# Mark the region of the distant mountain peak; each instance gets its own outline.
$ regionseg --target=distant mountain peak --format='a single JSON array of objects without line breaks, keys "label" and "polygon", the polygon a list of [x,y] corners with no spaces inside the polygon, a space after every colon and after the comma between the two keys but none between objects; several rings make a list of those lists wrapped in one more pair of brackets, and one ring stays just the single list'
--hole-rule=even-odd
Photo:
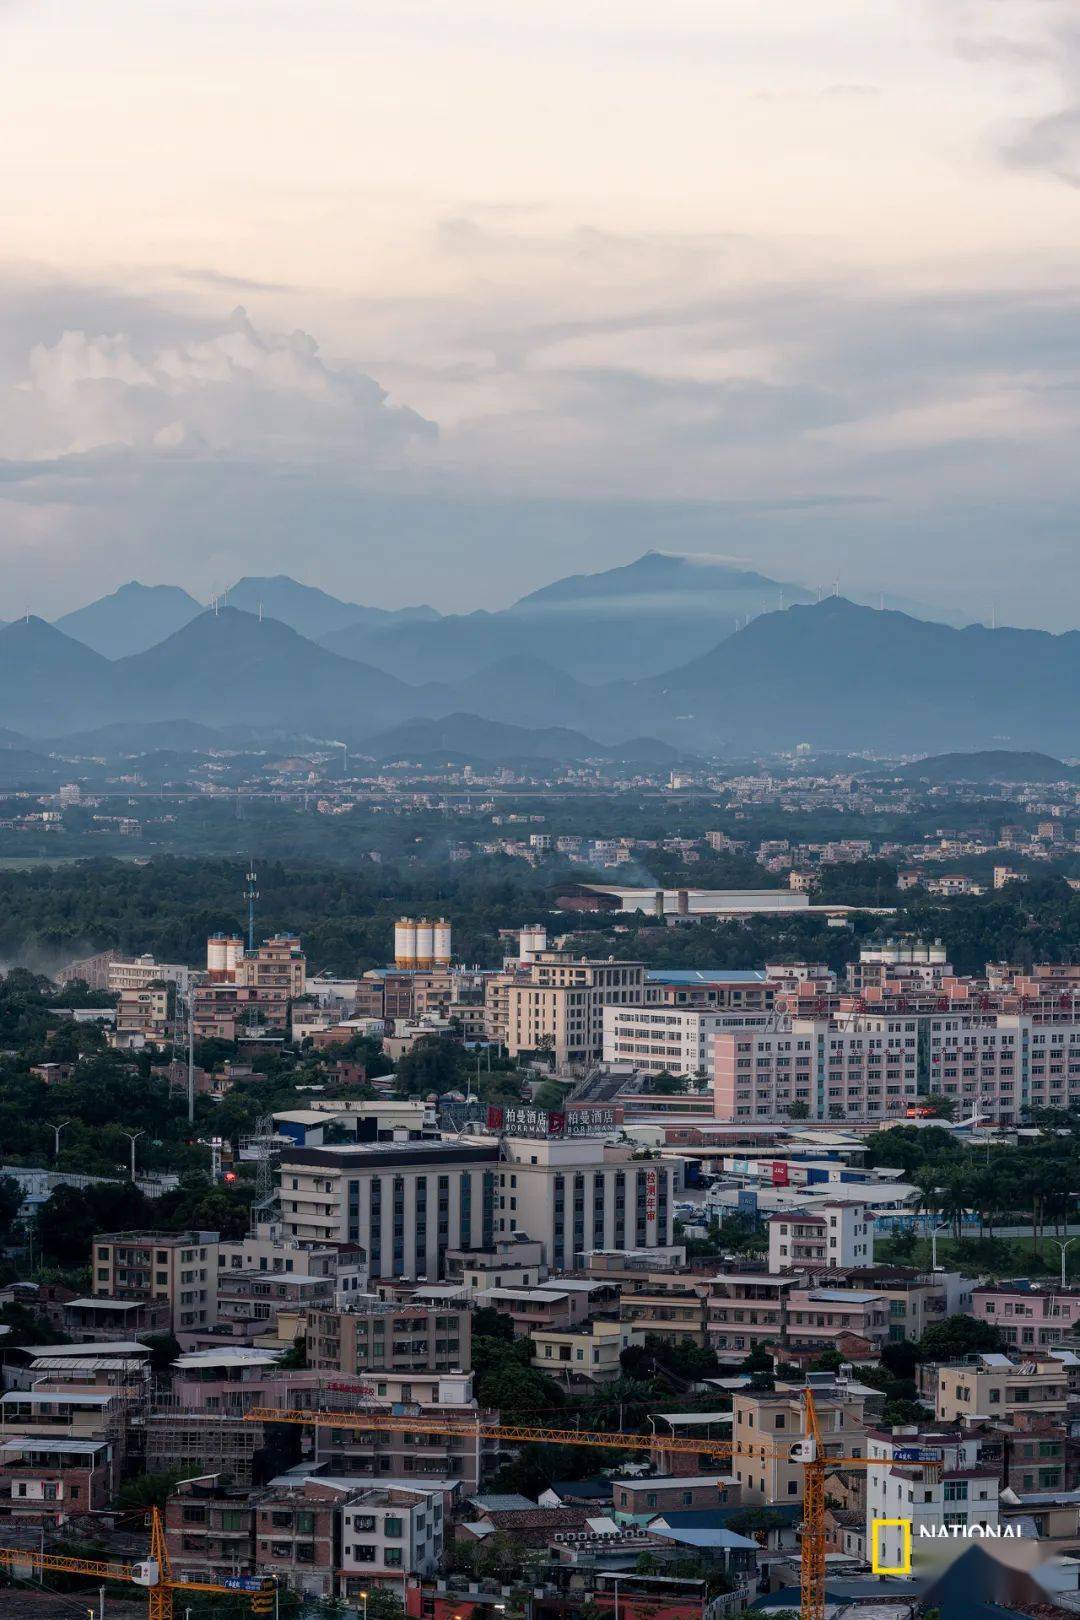
[{"label": "distant mountain peak", "polygon": [[133,579],[119,586],[115,591],[56,620],[59,629],[111,660],[130,655],[159,642],[201,611],[201,605],[184,589],[175,585],[148,585]]}]

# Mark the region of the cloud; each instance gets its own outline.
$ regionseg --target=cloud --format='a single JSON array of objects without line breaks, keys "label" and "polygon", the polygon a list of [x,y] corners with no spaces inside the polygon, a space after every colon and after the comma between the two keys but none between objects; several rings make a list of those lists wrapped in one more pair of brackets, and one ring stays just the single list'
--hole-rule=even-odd
[{"label": "cloud", "polygon": [[1001,149],[1004,156],[1015,165],[1047,172],[1071,187],[1080,187],[1080,103],[1051,115],[1021,122],[1012,133],[1003,139]]},{"label": "cloud", "polygon": [[364,467],[401,459],[415,442],[434,439],[436,426],[409,408],[390,405],[385,389],[357,368],[328,366],[313,338],[300,331],[284,336],[258,331],[242,310],[237,310],[225,329],[161,344],[139,343],[126,333],[104,335],[66,329],[57,340],[33,345],[23,371],[0,395],[0,426],[9,459],[52,460],[118,449],[141,455],[184,454],[266,459],[277,463],[342,460]]},{"label": "cloud", "polygon": [[1054,97],[1052,108],[996,125],[990,135],[995,154],[1011,167],[1044,173],[1074,188],[1080,186],[1080,32],[1074,0],[999,0],[991,7],[983,0],[935,0],[934,8],[950,32],[957,55],[981,68],[1003,70],[1010,84],[1031,94]]}]

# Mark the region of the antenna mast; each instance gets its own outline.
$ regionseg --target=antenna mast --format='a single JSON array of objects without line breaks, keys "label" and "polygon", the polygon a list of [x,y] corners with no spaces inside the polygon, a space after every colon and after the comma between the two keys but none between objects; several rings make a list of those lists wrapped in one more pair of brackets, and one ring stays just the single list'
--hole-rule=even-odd
[{"label": "antenna mast", "polygon": [[244,893],[248,909],[248,949],[249,953],[254,951],[254,932],[255,902],[260,896],[255,886],[257,881],[257,874],[252,864],[245,877],[246,886]]}]

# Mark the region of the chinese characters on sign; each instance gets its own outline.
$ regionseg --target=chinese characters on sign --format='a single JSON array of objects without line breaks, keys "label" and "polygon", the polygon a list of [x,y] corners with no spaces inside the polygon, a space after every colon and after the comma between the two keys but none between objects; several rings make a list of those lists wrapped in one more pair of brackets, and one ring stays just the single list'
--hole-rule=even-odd
[{"label": "chinese characters on sign", "polygon": [[487,1111],[487,1126],[489,1130],[514,1136],[546,1138],[578,1137],[606,1134],[616,1128],[616,1117],[612,1108],[590,1107],[565,1111],[549,1111],[526,1105],[499,1106],[491,1105]]}]

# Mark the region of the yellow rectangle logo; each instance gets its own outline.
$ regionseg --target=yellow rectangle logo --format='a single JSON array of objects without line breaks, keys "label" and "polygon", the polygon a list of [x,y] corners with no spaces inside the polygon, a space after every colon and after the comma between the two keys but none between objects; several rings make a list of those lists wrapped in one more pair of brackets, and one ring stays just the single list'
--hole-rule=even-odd
[{"label": "yellow rectangle logo", "polygon": [[[877,1518],[872,1521],[871,1565],[873,1574],[908,1576],[911,1572],[912,1524],[909,1518]],[[888,1529],[899,1529],[901,1533],[901,1546],[900,1563],[893,1565],[887,1565],[881,1561],[881,1532]]]}]

